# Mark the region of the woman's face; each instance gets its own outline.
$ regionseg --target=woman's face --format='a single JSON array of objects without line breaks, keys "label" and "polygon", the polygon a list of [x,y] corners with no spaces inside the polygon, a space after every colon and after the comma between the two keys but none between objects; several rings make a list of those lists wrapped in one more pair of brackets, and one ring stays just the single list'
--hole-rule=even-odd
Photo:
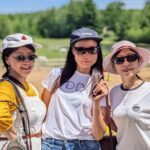
[{"label": "woman's face", "polygon": [[129,77],[135,75],[139,70],[139,55],[135,52],[128,49],[124,49],[122,50],[121,50],[119,54],[115,57],[113,63],[114,61],[114,67],[119,75],[122,77]]},{"label": "woman's face", "polygon": [[8,57],[6,59],[5,57],[6,61],[6,62],[9,66],[9,74],[14,77],[20,81],[22,81],[26,80],[27,77],[33,68],[35,60],[36,57],[34,52],[26,47],[25,46],[21,46],[23,47],[20,47]]},{"label": "woman's face", "polygon": [[83,40],[76,42],[72,49],[73,54],[75,58],[75,60],[77,64],[77,70],[80,72],[85,73],[89,73],[91,69],[92,66],[96,63],[98,55],[97,56],[98,52],[97,42],[93,40]]}]

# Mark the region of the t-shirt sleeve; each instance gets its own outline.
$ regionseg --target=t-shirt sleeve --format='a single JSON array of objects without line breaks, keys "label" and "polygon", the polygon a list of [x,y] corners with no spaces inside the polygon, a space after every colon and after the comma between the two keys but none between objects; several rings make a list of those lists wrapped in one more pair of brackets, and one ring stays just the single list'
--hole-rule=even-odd
[{"label": "t-shirt sleeve", "polygon": [[[13,126],[13,119],[12,114],[11,112],[16,109],[16,106],[12,104],[15,103],[16,103],[16,99],[14,98],[16,98],[13,88],[10,83],[6,82],[8,81],[2,81],[4,82],[0,82],[0,132],[4,132],[6,131]],[[8,102],[9,101],[11,102]]]},{"label": "t-shirt sleeve", "polygon": [[[117,85],[115,86],[110,90],[109,95],[110,102],[111,110],[111,118],[112,116],[113,110],[115,109],[116,105],[114,97],[114,95],[115,97],[118,92],[118,85]],[[116,97],[119,98],[119,95]],[[116,100],[117,102],[117,99]]]},{"label": "t-shirt sleeve", "polygon": [[119,85],[117,85],[113,87],[112,88],[110,91],[109,95],[111,107],[112,112],[120,102],[120,89],[119,91],[120,87],[120,83]]},{"label": "t-shirt sleeve", "polygon": [[47,76],[42,82],[42,86],[48,90],[48,91],[52,91],[51,90],[56,80],[61,74],[61,68],[55,68],[53,69],[49,72]]}]

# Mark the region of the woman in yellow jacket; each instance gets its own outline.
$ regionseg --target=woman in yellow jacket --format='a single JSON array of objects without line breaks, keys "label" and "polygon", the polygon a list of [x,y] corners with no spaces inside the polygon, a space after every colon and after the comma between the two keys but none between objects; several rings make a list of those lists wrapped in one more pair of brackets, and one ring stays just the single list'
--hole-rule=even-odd
[{"label": "woman in yellow jacket", "polygon": [[[30,150],[41,150],[41,125],[45,116],[46,112],[46,108],[44,104],[40,99],[38,95],[37,91],[33,85],[27,82],[27,78],[34,66],[36,56],[35,53],[35,49],[41,45],[34,43],[31,37],[27,35],[19,33],[15,34],[9,35],[3,40],[2,47],[2,58],[4,65],[6,69],[6,73],[2,77],[4,78],[0,82],[0,149],[5,149],[7,146],[7,149],[12,149],[11,145],[12,146],[16,146],[21,149]],[[19,93],[19,97],[18,94],[16,94]]]}]

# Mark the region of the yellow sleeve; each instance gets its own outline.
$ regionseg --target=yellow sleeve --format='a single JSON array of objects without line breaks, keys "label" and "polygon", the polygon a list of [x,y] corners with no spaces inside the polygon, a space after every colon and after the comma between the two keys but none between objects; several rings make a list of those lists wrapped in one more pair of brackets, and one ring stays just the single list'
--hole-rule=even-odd
[{"label": "yellow sleeve", "polygon": [[16,108],[16,106],[9,102],[3,102],[3,100],[5,100],[10,101],[16,103],[16,95],[11,84],[7,81],[3,81],[1,82],[0,83],[0,132],[4,132],[11,128],[13,125],[13,120],[12,113]]}]

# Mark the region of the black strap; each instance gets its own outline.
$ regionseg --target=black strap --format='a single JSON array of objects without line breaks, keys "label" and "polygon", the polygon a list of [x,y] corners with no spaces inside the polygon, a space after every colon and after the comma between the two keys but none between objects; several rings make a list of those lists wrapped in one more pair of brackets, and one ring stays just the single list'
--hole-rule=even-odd
[{"label": "black strap", "polygon": [[14,82],[12,83],[14,83],[23,89],[26,90],[26,89],[22,83],[15,78],[10,75],[6,75],[8,76],[3,79],[9,79],[9,80]]},{"label": "black strap", "polygon": [[[108,126],[110,138],[110,150],[114,150],[114,143],[112,134],[111,123],[110,113],[111,107],[109,101],[109,97],[107,93],[106,98],[106,113],[107,117],[106,115],[108,122],[107,126],[108,124]],[[102,73],[103,78],[104,80],[104,73]],[[109,90],[108,86],[107,89]],[[107,86],[107,85],[106,84],[106,86]]]},{"label": "black strap", "polygon": [[110,111],[109,98],[107,94],[106,99],[106,110],[108,122],[109,133],[110,137],[110,147],[111,149],[109,150],[113,150],[114,149],[113,146],[114,148],[113,144],[114,146],[112,133],[111,124]]}]

